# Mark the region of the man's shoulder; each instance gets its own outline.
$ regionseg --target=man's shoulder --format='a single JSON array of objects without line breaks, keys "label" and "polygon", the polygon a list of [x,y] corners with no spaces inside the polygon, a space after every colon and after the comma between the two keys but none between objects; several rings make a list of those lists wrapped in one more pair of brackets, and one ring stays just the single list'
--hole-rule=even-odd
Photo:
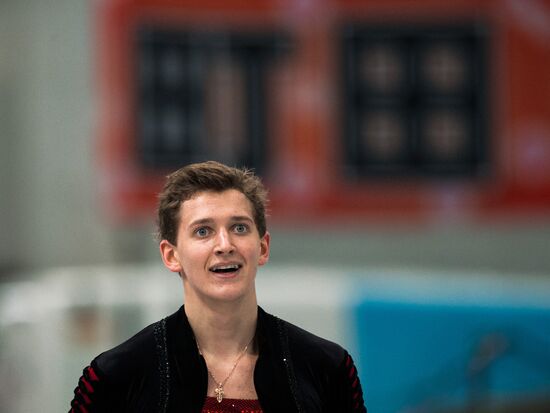
[{"label": "man's shoulder", "polygon": [[91,364],[103,375],[114,381],[118,381],[123,377],[153,368],[158,364],[159,350],[166,346],[166,321],[175,315],[172,315],[168,317],[151,324],[144,328],[133,336],[122,343],[98,355]]},{"label": "man's shoulder", "polygon": [[345,357],[347,352],[341,345],[337,343],[319,336],[296,325],[271,314],[265,313],[266,317],[270,319],[272,323],[276,325],[281,339],[287,342],[293,357],[303,358],[316,361],[323,364],[327,363],[331,364],[335,367],[339,365]]},{"label": "man's shoulder", "polygon": [[132,337],[120,344],[98,355],[91,364],[95,370],[108,381],[114,384],[122,380],[126,377],[130,377],[139,371],[148,368],[157,358],[156,353],[155,330],[160,322],[156,322],[143,329]]}]

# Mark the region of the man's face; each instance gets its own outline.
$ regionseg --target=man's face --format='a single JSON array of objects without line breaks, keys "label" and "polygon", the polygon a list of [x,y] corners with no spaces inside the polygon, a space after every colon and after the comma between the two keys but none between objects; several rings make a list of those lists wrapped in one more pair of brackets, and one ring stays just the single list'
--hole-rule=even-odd
[{"label": "man's face", "polygon": [[184,284],[186,301],[197,299],[203,301],[231,301],[247,298],[255,298],[255,278],[257,267],[266,263],[269,257],[269,236],[268,232],[261,239],[255,224],[252,203],[239,191],[231,189],[221,192],[206,191],[198,193],[180,206],[180,218],[176,247],[165,240],[160,243],[161,254],[166,267],[172,271],[181,273]]}]

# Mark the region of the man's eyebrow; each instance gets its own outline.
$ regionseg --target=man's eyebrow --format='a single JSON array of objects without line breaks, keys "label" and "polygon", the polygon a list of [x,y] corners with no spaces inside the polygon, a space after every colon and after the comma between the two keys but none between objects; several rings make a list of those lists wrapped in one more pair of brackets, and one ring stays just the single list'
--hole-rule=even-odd
[{"label": "man's eyebrow", "polygon": [[[202,218],[194,221],[189,224],[189,227],[192,227],[198,225],[208,224],[212,224],[215,220],[211,218]],[[236,222],[240,222],[245,221],[250,222],[254,222],[252,218],[248,216],[244,215],[239,215],[235,216],[231,216],[229,221]]]},{"label": "man's eyebrow", "polygon": [[209,218],[201,218],[203,219],[198,219],[190,223],[189,226],[190,227],[197,226],[195,225],[209,224],[213,222],[213,219]]},{"label": "man's eyebrow", "polygon": [[243,221],[254,222],[252,218],[247,216],[232,216],[231,219],[231,221]]}]

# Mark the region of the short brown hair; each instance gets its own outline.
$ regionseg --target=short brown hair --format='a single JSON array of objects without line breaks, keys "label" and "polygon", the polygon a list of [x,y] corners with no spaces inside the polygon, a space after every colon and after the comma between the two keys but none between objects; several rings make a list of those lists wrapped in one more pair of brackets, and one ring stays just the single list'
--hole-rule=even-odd
[{"label": "short brown hair", "polygon": [[176,246],[178,233],[180,205],[200,192],[209,191],[221,192],[230,189],[238,190],[245,195],[252,205],[255,224],[261,238],[266,234],[266,218],[267,192],[259,177],[254,174],[252,170],[244,168],[235,168],[213,161],[204,162],[187,165],[169,175],[163,189],[159,194],[158,213],[158,235],[159,240],[165,239]]}]

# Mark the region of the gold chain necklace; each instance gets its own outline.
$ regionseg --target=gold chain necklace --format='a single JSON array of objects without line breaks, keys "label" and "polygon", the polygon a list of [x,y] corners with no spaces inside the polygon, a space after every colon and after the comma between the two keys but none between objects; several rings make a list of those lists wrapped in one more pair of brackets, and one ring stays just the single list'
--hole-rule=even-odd
[{"label": "gold chain necklace", "polygon": [[[239,355],[235,361],[233,365],[231,370],[225,379],[221,382],[218,381],[208,367],[208,363],[206,363],[207,367],[207,371],[213,380],[217,387],[214,390],[218,403],[222,402],[224,394],[224,387],[229,378],[231,377],[235,370],[239,362],[246,352],[249,346],[252,342],[254,337],[252,338]],[[200,355],[204,358],[206,362],[206,358],[202,352],[197,341],[196,343]]]}]

